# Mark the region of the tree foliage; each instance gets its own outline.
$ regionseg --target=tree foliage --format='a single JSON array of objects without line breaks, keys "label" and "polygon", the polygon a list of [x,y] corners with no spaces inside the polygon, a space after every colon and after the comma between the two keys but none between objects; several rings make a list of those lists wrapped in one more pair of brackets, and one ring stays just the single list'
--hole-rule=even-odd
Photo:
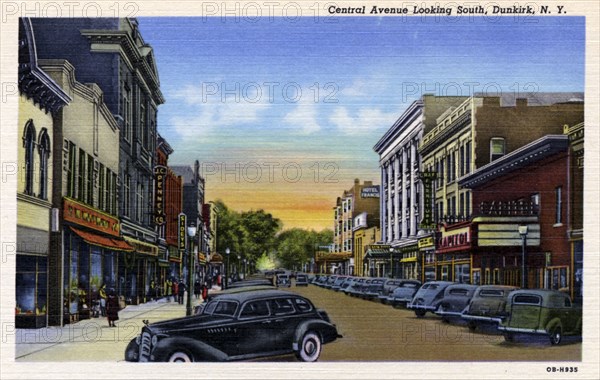
[{"label": "tree foliage", "polygon": [[256,264],[269,262],[269,266],[277,264],[289,269],[300,269],[312,259],[319,246],[323,246],[331,244],[333,237],[333,231],[327,230],[318,232],[313,230],[305,230],[297,228],[283,231],[281,221],[263,210],[237,212],[228,208],[223,201],[219,200],[215,202],[217,209],[217,251],[224,256],[226,248],[230,249],[232,262],[236,261],[238,256],[252,261]]}]

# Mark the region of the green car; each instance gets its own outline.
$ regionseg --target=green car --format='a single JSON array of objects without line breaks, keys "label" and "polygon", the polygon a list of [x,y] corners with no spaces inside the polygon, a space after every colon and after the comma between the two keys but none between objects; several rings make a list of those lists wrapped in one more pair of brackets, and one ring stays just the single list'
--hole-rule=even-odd
[{"label": "green car", "polygon": [[506,306],[508,315],[500,321],[498,329],[502,331],[507,341],[512,341],[515,334],[528,334],[548,336],[552,345],[560,344],[563,336],[572,335],[581,335],[582,329],[582,308],[572,304],[570,297],[566,294],[560,291],[540,289],[520,289],[510,293]]}]

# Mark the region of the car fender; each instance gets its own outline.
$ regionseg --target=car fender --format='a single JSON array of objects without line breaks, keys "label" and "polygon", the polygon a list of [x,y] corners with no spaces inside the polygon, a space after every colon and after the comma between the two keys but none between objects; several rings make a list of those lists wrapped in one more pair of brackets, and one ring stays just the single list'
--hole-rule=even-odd
[{"label": "car fender", "polygon": [[175,348],[181,348],[190,352],[196,361],[227,361],[228,355],[221,351],[201,341],[186,337],[181,337],[170,337],[162,339],[159,341],[152,352],[155,361],[166,361],[169,354],[174,351]]},{"label": "car fender", "polygon": [[337,330],[333,325],[324,321],[318,320],[310,320],[300,323],[297,327],[292,342],[294,351],[298,351],[300,343],[305,333],[309,331],[314,331],[318,333],[321,337],[322,343],[326,343],[330,342],[334,340],[338,337]]},{"label": "car fender", "polygon": [[139,346],[137,342],[137,337],[131,340],[128,344],[125,351],[125,360],[129,362],[135,362],[139,361]]},{"label": "car fender", "polygon": [[546,324],[545,328],[546,332],[551,333],[555,327],[559,326],[562,330],[562,323],[560,319],[561,318],[553,318]]}]

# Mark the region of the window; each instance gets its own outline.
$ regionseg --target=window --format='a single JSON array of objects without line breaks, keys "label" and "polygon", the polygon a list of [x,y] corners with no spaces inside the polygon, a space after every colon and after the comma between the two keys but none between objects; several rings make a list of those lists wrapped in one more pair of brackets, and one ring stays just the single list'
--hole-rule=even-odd
[{"label": "window", "polygon": [[143,221],[142,220],[143,197],[144,189],[143,185],[139,182],[138,181],[136,188],[136,202],[135,206],[136,214],[136,220],[139,222]]},{"label": "window", "polygon": [[122,88],[121,92],[122,96],[122,105],[121,103],[123,122],[123,133],[125,141],[131,141],[132,136],[131,135],[131,98],[130,89],[126,81],[122,81]]},{"label": "window", "polygon": [[76,189],[76,154],[77,148],[72,142],[68,142],[68,161],[69,159],[67,170],[67,196],[74,198]]},{"label": "window", "polygon": [[518,295],[514,297],[513,303],[518,304],[540,305],[541,305],[541,297],[537,295],[529,295],[525,294],[523,295]]},{"label": "window", "polygon": [[264,317],[269,315],[269,310],[265,301],[253,301],[255,302],[250,302],[245,305],[240,314],[240,318],[249,318]]},{"label": "window", "polygon": [[103,164],[99,164],[99,174],[98,179],[99,177],[98,194],[98,207],[101,211],[102,210],[106,211],[105,206],[106,193],[105,180],[105,169]]},{"label": "window", "polygon": [[16,310],[16,314],[37,315],[42,315],[46,313],[47,290],[47,258],[40,256],[19,255],[16,256],[16,276],[15,280]]},{"label": "window", "polygon": [[48,196],[48,161],[50,154],[50,140],[46,128],[43,128],[40,135],[39,143],[38,148],[40,159],[39,197],[42,199],[47,200]]},{"label": "window", "polygon": [[94,160],[91,155],[87,155],[87,161],[86,184],[86,203],[92,206],[94,205],[93,198],[93,191],[94,185],[93,181],[94,175]]},{"label": "window", "polygon": [[80,147],[79,152],[79,164],[77,176],[78,180],[77,181],[77,199],[81,201],[85,201],[85,175],[86,167],[85,163],[86,159],[86,154]]},{"label": "window", "polygon": [[495,137],[490,139],[490,162],[491,162],[501,157],[505,154],[505,139],[500,137]]},{"label": "window", "polygon": [[110,213],[114,215],[117,215],[117,187],[118,177],[116,173],[110,172],[112,178],[110,192],[110,202],[111,206],[110,209]]},{"label": "window", "polygon": [[556,205],[556,210],[555,223],[557,224],[561,224],[562,222],[562,187],[560,186],[556,187],[555,191]]},{"label": "window", "polygon": [[271,310],[272,315],[276,316],[281,315],[293,314],[295,311],[291,299],[273,299],[269,301],[269,306]]},{"label": "window", "polygon": [[468,191],[464,193],[465,195],[465,216],[468,217],[470,216],[470,210],[471,196],[470,191]]},{"label": "window", "polygon": [[23,145],[25,149],[25,188],[24,190],[25,194],[33,195],[33,187],[34,165],[34,152],[35,138],[36,134],[34,125],[32,120],[30,120],[26,123],[23,138]]},{"label": "window", "polygon": [[312,310],[312,305],[305,300],[297,298],[296,300],[295,298],[296,306],[300,312],[307,312]]},{"label": "window", "polygon": [[471,169],[471,141],[468,141],[465,147],[465,174],[466,174],[470,173]]},{"label": "window", "polygon": [[139,132],[141,139],[142,145],[145,149],[147,148],[148,132],[146,126],[146,108],[142,103],[140,106],[140,117],[139,124],[140,128]]},{"label": "window", "polygon": [[131,177],[129,174],[125,174],[124,184],[123,203],[123,215],[129,217],[130,215],[130,195]]}]

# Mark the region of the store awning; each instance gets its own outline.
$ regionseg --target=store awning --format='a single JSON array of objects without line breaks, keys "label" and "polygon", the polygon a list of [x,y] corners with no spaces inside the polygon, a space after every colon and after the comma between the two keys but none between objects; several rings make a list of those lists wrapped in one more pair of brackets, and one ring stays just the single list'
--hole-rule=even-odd
[{"label": "store awning", "polygon": [[158,256],[158,246],[145,242],[125,236],[125,240],[133,247],[136,252],[152,256]]},{"label": "store awning", "polygon": [[417,257],[407,257],[409,258],[404,258],[399,261],[402,263],[415,262],[417,261]]},{"label": "store awning", "polygon": [[102,236],[94,233],[88,232],[83,231],[73,227],[70,227],[72,231],[86,242],[86,243],[102,247],[108,249],[118,251],[131,252],[135,249],[125,241],[119,239]]}]

